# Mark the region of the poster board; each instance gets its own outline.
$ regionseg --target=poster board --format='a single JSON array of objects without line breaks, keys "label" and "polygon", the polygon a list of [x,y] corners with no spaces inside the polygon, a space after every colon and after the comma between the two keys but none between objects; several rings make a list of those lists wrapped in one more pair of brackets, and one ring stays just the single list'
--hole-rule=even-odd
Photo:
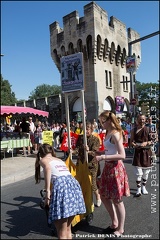
[{"label": "poster board", "polygon": [[66,56],[65,56],[60,59],[61,63],[61,82],[62,92],[65,93],[75,91],[83,90],[84,88],[84,80],[83,57],[83,53],[79,52],[80,53],[73,54]]},{"label": "poster board", "polygon": [[120,96],[116,96],[115,100],[116,106],[116,113],[122,113],[124,108],[124,97]]},{"label": "poster board", "polygon": [[42,140],[43,144],[46,143],[52,146],[53,138],[53,132],[51,131],[43,131],[42,136]]}]

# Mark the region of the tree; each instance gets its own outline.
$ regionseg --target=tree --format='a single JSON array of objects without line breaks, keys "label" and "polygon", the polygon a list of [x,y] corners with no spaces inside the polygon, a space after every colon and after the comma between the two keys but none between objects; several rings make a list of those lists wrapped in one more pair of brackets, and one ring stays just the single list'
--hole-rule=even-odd
[{"label": "tree", "polygon": [[12,84],[11,86],[8,80],[4,80],[2,76],[2,73],[1,75],[1,105],[8,105],[6,106],[12,105],[16,105],[14,104],[18,101],[17,100],[15,96],[15,93],[11,91],[13,90],[11,90]]},{"label": "tree", "polygon": [[150,99],[150,97],[151,87],[155,89],[156,87],[156,95],[159,96],[159,84],[155,83],[142,83],[138,81],[136,81],[136,89],[138,92],[138,97],[139,101],[142,101]]},{"label": "tree", "polygon": [[60,94],[61,92],[61,86],[55,85],[51,85],[43,84],[38,86],[34,89],[36,90],[34,90],[30,93],[29,100],[31,100],[44,97],[48,97],[52,95]]},{"label": "tree", "polygon": [[[139,106],[142,106],[143,104],[144,102],[144,104],[148,102],[149,108],[150,108],[154,105],[157,109],[157,113],[159,113],[159,84],[157,83],[142,83],[138,81],[136,81],[136,89],[138,93],[138,98]],[[156,88],[156,91],[153,91],[153,89],[155,90]],[[152,87],[152,92],[151,90]]]}]

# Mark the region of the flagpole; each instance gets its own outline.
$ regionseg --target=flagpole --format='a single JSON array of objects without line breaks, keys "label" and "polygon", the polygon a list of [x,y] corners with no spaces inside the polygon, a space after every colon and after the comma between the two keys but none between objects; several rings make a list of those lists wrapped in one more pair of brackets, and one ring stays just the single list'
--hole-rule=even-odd
[{"label": "flagpole", "polygon": [[85,115],[84,111],[85,109],[84,94],[84,90],[81,90],[81,94],[82,106],[82,112],[83,126],[83,135],[84,149],[84,153],[85,159],[87,162],[88,164],[88,154],[85,147],[87,146],[86,131],[86,126]]},{"label": "flagpole", "polygon": [[68,135],[67,133],[68,137],[68,148],[70,155],[72,161],[72,152],[70,151],[71,149],[71,144],[70,129],[70,125],[69,110],[68,95],[68,93],[65,93],[65,101],[66,115],[67,130]]}]

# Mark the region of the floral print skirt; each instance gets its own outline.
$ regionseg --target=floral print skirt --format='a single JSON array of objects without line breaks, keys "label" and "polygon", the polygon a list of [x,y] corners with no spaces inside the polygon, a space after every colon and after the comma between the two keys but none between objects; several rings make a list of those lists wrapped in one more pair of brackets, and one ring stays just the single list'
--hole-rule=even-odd
[{"label": "floral print skirt", "polygon": [[128,178],[125,167],[122,161],[120,159],[119,161],[105,162],[105,165],[102,173],[100,182],[99,187],[100,194],[106,198],[109,199],[121,200],[122,196],[130,196],[130,190],[129,185]]},{"label": "floral print skirt", "polygon": [[86,209],[82,191],[79,183],[72,175],[69,175],[65,176],[61,176],[57,178],[56,179],[53,184],[51,198],[49,210],[49,214],[48,223],[50,224],[55,220],[57,220],[63,218],[68,218],[68,217],[86,213]]}]

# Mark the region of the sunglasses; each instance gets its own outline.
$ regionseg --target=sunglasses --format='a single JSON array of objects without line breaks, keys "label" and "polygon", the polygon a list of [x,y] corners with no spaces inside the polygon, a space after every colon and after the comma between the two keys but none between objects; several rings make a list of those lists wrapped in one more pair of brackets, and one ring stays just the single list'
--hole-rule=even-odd
[{"label": "sunglasses", "polygon": [[109,119],[104,120],[106,121],[101,121],[101,125],[102,124],[106,123]]}]

